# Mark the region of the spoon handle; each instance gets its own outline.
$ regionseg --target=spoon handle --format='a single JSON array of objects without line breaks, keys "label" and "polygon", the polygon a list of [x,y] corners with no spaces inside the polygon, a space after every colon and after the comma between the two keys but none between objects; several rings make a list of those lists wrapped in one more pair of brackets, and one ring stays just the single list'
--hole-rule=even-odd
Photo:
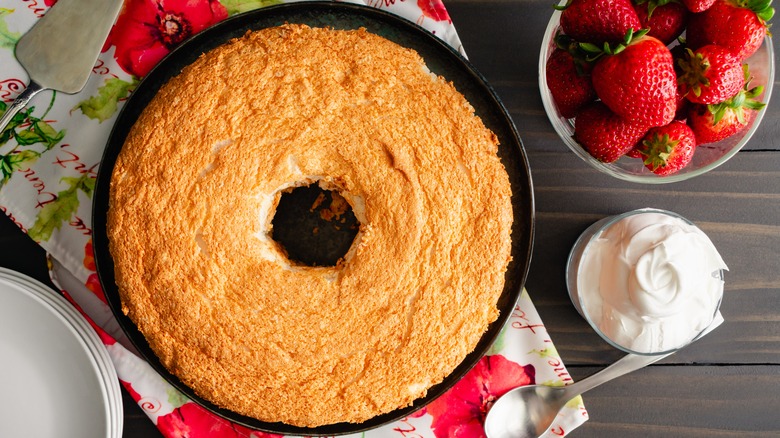
[{"label": "spoon handle", "polygon": [[629,354],[601,371],[587,378],[566,387],[565,387],[563,396],[566,400],[570,400],[575,397],[606,382],[639,369],[656,362],[668,356],[672,353],[657,355],[643,355]]}]

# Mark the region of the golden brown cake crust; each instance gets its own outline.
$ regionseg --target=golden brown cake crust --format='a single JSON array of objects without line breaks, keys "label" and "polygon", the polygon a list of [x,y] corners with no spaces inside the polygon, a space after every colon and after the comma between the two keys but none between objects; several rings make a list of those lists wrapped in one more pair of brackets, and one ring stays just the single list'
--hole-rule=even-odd
[{"label": "golden brown cake crust", "polygon": [[[473,348],[498,313],[496,307],[510,255],[511,193],[507,175],[497,156],[497,139],[473,113],[473,108],[449,82],[428,72],[418,54],[363,30],[341,31],[286,25],[247,34],[207,53],[162,88],[132,128],[113,172],[107,230],[124,312],[134,321],[164,365],[202,397],[217,405],[260,420],[308,427],[339,422],[359,422],[410,404],[450,373]],[[281,189],[316,180],[340,190],[361,220],[361,231],[348,261],[338,268],[292,267],[268,238],[271,213]]]}]

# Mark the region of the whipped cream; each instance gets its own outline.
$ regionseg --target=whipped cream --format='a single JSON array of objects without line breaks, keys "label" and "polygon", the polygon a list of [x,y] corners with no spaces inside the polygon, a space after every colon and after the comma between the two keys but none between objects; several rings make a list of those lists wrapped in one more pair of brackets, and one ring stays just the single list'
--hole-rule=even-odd
[{"label": "whipped cream", "polygon": [[610,225],[590,241],[582,254],[577,279],[578,298],[582,313],[612,342],[631,351],[641,353],[658,353],[680,348],[691,341],[710,325],[716,315],[723,292],[722,270],[727,270],[727,266],[708,237],[696,226],[671,213],[650,209],[642,209],[628,214]]}]

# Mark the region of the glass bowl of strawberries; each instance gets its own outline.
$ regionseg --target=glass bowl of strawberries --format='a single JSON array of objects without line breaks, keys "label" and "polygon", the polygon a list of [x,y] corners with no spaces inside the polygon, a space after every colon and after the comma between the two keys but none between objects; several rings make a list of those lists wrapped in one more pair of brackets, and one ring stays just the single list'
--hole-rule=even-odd
[{"label": "glass bowl of strawberries", "polygon": [[563,0],[553,13],[544,35],[539,64],[539,81],[544,108],[556,132],[571,150],[590,165],[612,176],[633,182],[655,184],[681,181],[704,173],[726,162],[746,144],[759,126],[771,93],[774,80],[774,48],[766,30],[774,12],[770,0],[741,3],[736,0],[683,0],[679,2],[665,2],[658,0]]}]

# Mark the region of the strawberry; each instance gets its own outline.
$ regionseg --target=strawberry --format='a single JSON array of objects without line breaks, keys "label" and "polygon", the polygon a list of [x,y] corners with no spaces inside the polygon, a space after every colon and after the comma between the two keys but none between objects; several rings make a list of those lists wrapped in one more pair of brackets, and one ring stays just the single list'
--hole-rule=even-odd
[{"label": "strawberry", "polygon": [[675,113],[674,120],[685,120],[687,116],[688,108],[691,102],[688,100],[680,93],[678,87],[678,92],[675,100],[676,102],[676,108]]},{"label": "strawberry", "polygon": [[696,138],[691,128],[682,121],[674,121],[667,125],[650,129],[644,137],[637,149],[644,161],[645,166],[657,175],[665,176],[675,173],[686,166],[692,159],[696,146]]},{"label": "strawberry", "polygon": [[717,44],[732,50],[742,60],[746,59],[756,51],[761,45],[767,32],[767,22],[773,17],[774,9],[770,7],[771,0],[717,0],[710,8],[699,14],[694,14],[689,21],[686,36],[689,47],[695,49],[711,44]]},{"label": "strawberry", "polygon": [[568,52],[560,48],[556,48],[548,59],[546,65],[546,75],[547,83],[553,99],[561,114],[566,118],[574,118],[582,106],[594,100],[596,95],[592,85],[589,73],[591,66],[586,63],[576,63],[574,57]]},{"label": "strawberry", "polygon": [[[623,43],[613,47],[606,47],[607,53],[599,59],[592,71],[592,82],[597,95],[612,111],[629,121],[636,123],[644,123],[646,127],[661,126],[669,123],[675,117],[677,86],[672,56],[665,44],[653,37],[645,35],[646,31],[641,31],[634,35],[629,30]],[[599,49],[585,44],[586,49],[594,50]]]},{"label": "strawberry", "polygon": [[755,118],[757,111],[742,109],[742,120],[733,109],[726,109],[720,119],[716,122],[716,115],[712,112],[717,110],[710,108],[712,105],[693,104],[688,115],[688,123],[693,130],[700,144],[711,143],[717,142],[732,136],[744,130]]},{"label": "strawberry", "polygon": [[715,0],[682,0],[682,2],[690,12],[697,13],[702,12],[708,9],[714,4]]},{"label": "strawberry", "polygon": [[609,108],[599,100],[588,105],[581,110],[575,120],[575,126],[574,139],[597,160],[607,163],[615,161],[632,149],[643,136],[647,129],[644,125],[628,122],[612,112]]},{"label": "strawberry", "polygon": [[562,28],[565,33],[577,41],[586,42],[601,45],[606,42],[619,42],[629,29],[637,30],[641,29],[639,20],[629,0],[569,0],[565,6],[554,8],[562,10],[560,22]]},{"label": "strawberry", "polygon": [[728,49],[717,45],[707,45],[693,51],[689,48],[683,58],[678,60],[678,65],[683,73],[677,76],[680,92],[690,101],[694,103],[711,104],[722,102],[733,96],[743,88],[745,80],[741,60]]},{"label": "strawberry", "polygon": [[625,155],[628,157],[633,158],[642,158],[641,152],[639,150],[636,146],[628,150]]},{"label": "strawberry", "polygon": [[675,0],[634,0],[634,7],[641,24],[641,28],[650,28],[649,35],[657,38],[667,45],[674,41],[684,31],[687,24],[689,13],[687,8]]},{"label": "strawberry", "polygon": [[[687,121],[693,130],[699,144],[717,142],[740,132],[749,126],[755,118],[757,114],[765,105],[756,98],[763,93],[763,87],[759,86],[749,89],[749,78],[745,84],[744,88],[733,97],[721,103],[708,105],[696,104],[692,105],[688,113]],[[745,68],[745,77],[749,77],[749,71]]]}]

